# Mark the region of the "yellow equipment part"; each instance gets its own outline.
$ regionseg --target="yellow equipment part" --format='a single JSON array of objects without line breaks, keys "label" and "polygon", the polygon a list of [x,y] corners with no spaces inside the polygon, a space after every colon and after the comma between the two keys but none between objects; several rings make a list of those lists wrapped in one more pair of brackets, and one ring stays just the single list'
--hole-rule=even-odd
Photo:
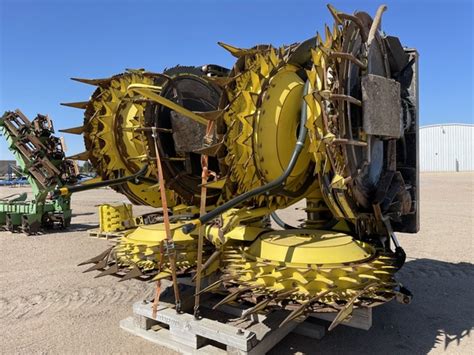
[{"label": "yellow equipment part", "polygon": [[[292,152],[296,144],[297,139],[304,82],[296,73],[297,67],[290,65],[285,65],[270,77],[261,97],[262,102],[255,118],[254,145],[255,162],[264,182],[270,182],[278,178],[288,166]],[[296,190],[295,186],[300,187],[307,175],[311,157],[307,151],[308,141],[306,145],[286,183],[286,190]]]},{"label": "yellow equipment part", "polygon": [[[91,161],[99,176],[104,180],[111,180],[124,175],[131,175],[139,171],[148,161],[148,142],[143,129],[145,122],[144,112],[145,108],[143,101],[133,99],[128,93],[128,87],[133,84],[152,84],[160,76],[140,70],[130,70],[125,73],[110,78],[93,81],[93,84],[99,86],[85,106],[84,127],[69,133],[83,133],[87,151],[83,158]],[[144,177],[152,178],[137,184],[128,182],[113,188],[123,193],[134,203],[157,207],[161,207],[161,200],[157,184],[153,182],[155,169],[152,163]],[[174,206],[176,198],[173,192],[167,190],[168,205]]]},{"label": "yellow equipment part", "polygon": [[[268,79],[270,73],[278,63],[276,51],[271,47],[263,50],[246,52],[238,60],[231,75],[235,76],[235,81],[227,86],[227,103],[228,107],[225,112],[223,118],[228,128],[225,141],[228,152],[225,162],[231,169],[224,191],[226,191],[229,198],[236,194],[243,193],[261,185],[253,156],[254,152],[252,142],[254,130],[254,121],[257,108],[257,99],[261,93],[262,81]],[[263,204],[266,199],[262,196],[257,198],[259,204]]]},{"label": "yellow equipment part", "polygon": [[[108,177],[113,171],[121,169],[128,169],[129,162],[125,161],[127,158],[141,156],[146,154],[146,145],[144,140],[131,129],[143,126],[142,117],[143,105],[139,103],[123,102],[127,95],[127,89],[130,84],[138,82],[152,83],[153,79],[150,75],[138,72],[131,72],[111,78],[108,84],[100,86],[93,95],[86,110],[85,121],[86,129],[85,134],[86,146],[90,146],[93,159],[99,161],[98,168]],[[121,141],[122,134],[128,138],[126,143]],[[120,148],[125,143],[130,152]],[[116,129],[117,124],[122,130]],[[120,105],[125,106],[119,110]]]},{"label": "yellow equipment part", "polygon": [[133,208],[132,204],[123,203],[121,204],[103,204],[99,206],[99,225],[100,231],[105,232],[111,232],[120,231],[126,229],[131,228],[135,226],[135,221],[133,215]]},{"label": "yellow equipment part", "polygon": [[[214,121],[203,136],[203,145],[190,153],[215,159],[213,181],[208,183],[208,193],[213,192],[215,199],[205,207],[208,211],[239,195],[247,194],[212,212],[188,224],[184,218],[196,218],[200,189],[182,189],[193,196],[183,205],[175,206],[171,227],[173,244],[167,243],[164,224],[144,225],[123,237],[112,251],[91,259],[98,269],[109,267],[103,275],[127,270],[126,278],[145,277],[157,280],[171,275],[168,255],[175,253],[179,275],[194,272],[197,258],[197,229],[186,235],[181,229],[185,224],[204,228],[206,241],[203,255],[205,275],[219,271],[220,282],[230,294],[222,302],[243,299],[257,304],[253,312],[272,306],[287,308],[297,307],[288,319],[293,319],[306,311],[339,311],[338,322],[348,316],[354,307],[376,305],[393,299],[397,283],[393,276],[405,259],[395,239],[396,253],[390,251],[390,238],[394,239],[389,219],[398,203],[412,204],[409,199],[378,201],[370,195],[388,194],[379,175],[375,177],[373,186],[356,183],[356,179],[365,179],[372,171],[367,168],[374,159],[381,158],[383,164],[373,164],[371,168],[380,169],[389,163],[396,165],[396,149],[391,155],[392,163],[382,160],[395,147],[375,134],[370,138],[358,121],[363,121],[362,102],[355,97],[360,86],[352,81],[367,75],[370,44],[365,37],[365,30],[377,31],[378,25],[365,14],[344,15],[344,22],[331,7],[336,23],[332,31],[326,26],[324,41],[319,35],[303,43],[277,49],[263,44],[247,50],[220,44],[238,58],[227,77],[198,79],[208,84],[214,79],[223,89],[218,109],[204,112],[194,111],[171,96],[160,95],[165,91],[150,73],[133,71],[103,82],[88,105],[84,132],[94,166],[106,177],[113,177],[120,171],[131,175],[146,162],[150,163],[148,178],[156,167],[150,159],[149,137],[143,134],[143,128],[176,134],[173,127],[156,127],[160,115],[155,111],[155,126],[145,122],[147,104],[190,118],[183,130],[195,135],[209,119]],[[305,229],[270,230],[268,220],[269,214],[307,197]],[[287,168],[297,143],[301,113],[306,109],[307,137],[295,166],[285,181],[278,186],[255,190],[278,179]],[[154,206],[160,205],[157,185],[143,182],[137,185],[129,184],[124,189],[131,199]],[[388,146],[381,154],[372,154],[369,138]],[[184,163],[170,181],[175,183],[187,174]],[[173,138],[160,140],[161,148],[175,149]],[[200,172],[199,159],[188,167],[197,178]],[[164,161],[186,161],[187,157],[166,155]],[[188,89],[189,99],[202,99],[195,90]],[[391,213],[382,215],[380,203],[387,204],[385,211]],[[395,185],[401,194],[408,185]],[[352,122],[351,111],[359,112]],[[166,190],[178,189],[177,184]],[[372,60],[382,52],[372,54]]]},{"label": "yellow equipment part", "polygon": [[[240,194],[273,181],[281,175],[287,167],[297,139],[304,81],[296,73],[299,68],[286,63],[283,57],[286,49],[277,50],[270,46],[259,46],[254,49],[236,51],[234,47],[226,48],[239,58],[230,75],[236,78],[226,86],[227,100],[224,100],[225,111],[223,117],[228,129],[225,141],[228,152],[226,163],[231,169],[224,190],[227,198]],[[307,153],[309,140],[307,141],[295,167],[286,182],[285,190],[293,192],[304,186],[306,179],[310,178],[313,169],[310,163],[311,155]],[[274,194],[269,196],[261,195],[254,199],[259,206],[265,205],[273,209],[282,208],[290,204],[291,198]],[[306,186],[305,191],[301,191],[298,197],[302,198],[310,186]]]},{"label": "yellow equipment part", "polygon": [[135,92],[141,95],[146,98],[154,101],[173,110],[173,111],[181,114],[202,125],[206,126],[208,122],[205,118],[177,104],[176,103],[157,94],[157,92],[159,93],[162,88],[157,86],[142,84],[130,84],[127,89],[130,92]]},{"label": "yellow equipment part", "polygon": [[[111,254],[115,259],[116,263],[123,267],[133,268],[137,267],[144,272],[154,270],[159,272],[152,275],[156,278],[162,278],[171,276],[171,272],[168,258],[165,254],[172,252],[176,252],[176,262],[179,273],[187,271],[196,265],[197,255],[197,240],[195,236],[182,233],[181,229],[183,222],[171,223],[174,246],[170,246],[166,244],[166,232],[163,224],[142,225],[136,228],[136,230],[121,239],[119,243],[113,250]],[[205,248],[204,260],[206,260],[208,253],[208,248]]]},{"label": "yellow equipment part", "polygon": [[[346,199],[335,190],[333,195],[333,189],[341,190],[346,188],[345,171],[346,167],[345,158],[335,140],[335,133],[340,128],[330,118],[326,108],[333,103],[328,100],[329,96],[323,94],[334,90],[337,85],[334,72],[327,66],[328,60],[327,50],[340,47],[341,37],[341,30],[335,25],[332,33],[327,26],[324,41],[318,34],[316,38],[317,48],[311,50],[312,66],[307,72],[308,79],[314,91],[312,99],[307,101],[309,108],[312,113],[307,125],[311,144],[310,150],[317,164],[316,169],[320,186],[324,191],[323,196],[333,215],[339,218],[345,218],[354,219],[355,215]],[[337,202],[338,196],[342,198]],[[326,183],[329,178],[330,184]]]},{"label": "yellow equipment part", "polygon": [[[140,225],[133,230],[127,231],[124,237],[120,238],[116,246],[84,263],[99,263],[90,270],[101,269],[106,269],[101,275],[116,273],[132,274],[136,277],[155,280],[172,276],[168,256],[170,252],[176,253],[176,261],[179,274],[193,271],[196,265],[197,257],[197,246],[198,232],[190,234],[184,234],[180,228],[187,222],[182,222],[171,223],[170,227],[173,238],[173,244],[168,246],[164,223]],[[216,248],[221,249],[223,244],[233,240],[237,240],[249,242],[256,240],[266,229],[250,225],[246,226],[242,225],[232,229],[221,239],[222,231],[219,227],[208,225],[205,229],[205,239],[203,261],[205,262]],[[205,269],[202,273],[204,277],[217,271],[220,266],[220,259],[216,258]]]},{"label": "yellow equipment part", "polygon": [[305,265],[313,263],[322,264],[338,264],[355,262],[367,259],[374,254],[373,247],[365,243],[356,241],[350,236],[344,233],[339,233],[332,231],[298,229],[297,231],[290,230],[270,232],[263,235],[249,248],[248,254],[253,255],[258,255],[259,258],[294,264],[300,264]]},{"label": "yellow equipment part", "polygon": [[291,294],[287,297],[295,302],[304,303],[321,293],[325,293],[313,307],[319,308],[330,307],[337,309],[338,302],[348,301],[359,291],[370,285],[370,290],[364,293],[363,298],[356,300],[356,304],[372,305],[390,300],[394,295],[392,291],[394,283],[393,275],[396,269],[393,256],[381,253],[369,244],[355,240],[348,234],[332,231],[307,230],[273,231],[263,234],[248,247],[230,247],[226,250],[224,262],[226,266],[224,272],[230,279],[229,283],[240,289],[251,288],[253,294],[268,296],[280,294]]}]

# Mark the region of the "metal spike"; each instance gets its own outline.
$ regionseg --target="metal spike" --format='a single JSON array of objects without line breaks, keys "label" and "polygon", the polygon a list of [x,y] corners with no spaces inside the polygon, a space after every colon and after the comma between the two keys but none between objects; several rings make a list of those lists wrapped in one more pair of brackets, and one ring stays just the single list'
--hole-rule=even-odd
[{"label": "metal spike", "polygon": [[284,325],[297,318],[303,314],[309,302],[309,301],[302,304],[297,308],[290,313],[280,324],[279,326],[280,328],[284,326]]},{"label": "metal spike", "polygon": [[224,279],[220,279],[215,282],[200,290],[200,292],[196,295],[200,295],[201,294],[217,288],[225,281],[227,281]]},{"label": "metal spike", "polygon": [[377,10],[370,28],[367,38],[367,44],[370,48],[370,46],[375,37],[376,32],[379,30],[380,25],[383,13],[387,9],[387,5],[381,5]]},{"label": "metal spike", "polygon": [[284,325],[297,318],[303,314],[306,308],[316,301],[330,292],[332,291],[328,289],[319,293],[296,309],[291,312],[282,322],[279,326],[280,328],[284,326]]},{"label": "metal spike", "polygon": [[100,254],[86,261],[80,263],[76,266],[80,266],[85,265],[91,263],[96,263],[106,258],[107,256],[113,248],[114,247],[110,247]]},{"label": "metal spike", "polygon": [[346,304],[339,312],[331,324],[328,329],[329,332],[351,315],[353,310],[353,302],[351,301]]},{"label": "metal spike", "polygon": [[82,272],[84,273],[88,272],[105,268],[107,266],[107,262],[105,259],[98,262],[98,263],[89,268]]},{"label": "metal spike", "polygon": [[[361,107],[363,103],[359,100],[351,96],[342,94],[335,94],[333,93],[329,90],[321,90],[320,92],[319,90],[319,95],[323,98],[327,100],[343,100]],[[337,53],[335,52],[334,52],[332,53]]]},{"label": "metal spike", "polygon": [[327,55],[332,58],[339,58],[347,60],[358,66],[362,69],[364,70],[367,68],[367,64],[355,57],[353,54],[344,52],[339,52],[328,49],[321,45],[320,44],[319,49]]},{"label": "metal spike", "polygon": [[143,274],[141,270],[135,265],[133,269],[120,279],[119,282],[125,281],[130,279],[138,277],[143,276]]},{"label": "metal spike", "polygon": [[215,309],[221,305],[231,302],[236,299],[238,298],[238,296],[245,292],[258,287],[261,287],[261,285],[253,285],[255,286],[246,287],[239,289],[235,290],[237,291],[232,292],[227,296],[215,305],[214,304],[213,309]]},{"label": "metal spike", "polygon": [[59,132],[67,133],[71,134],[75,134],[79,135],[83,133],[84,131],[84,126],[78,126],[80,127],[76,127],[64,129],[60,129]]},{"label": "metal spike", "polygon": [[89,160],[90,152],[91,151],[86,151],[67,157],[66,159],[78,160],[85,161]]},{"label": "metal spike", "polygon": [[239,58],[240,56],[244,55],[249,52],[249,50],[243,49],[226,44],[222,42],[218,42],[218,46],[219,45],[228,51],[235,57]]},{"label": "metal spike", "polygon": [[367,35],[368,37],[367,29],[364,25],[361,19],[356,16],[345,13],[335,11],[338,13],[336,13],[337,19],[335,18],[337,25],[338,25],[342,24],[342,20],[346,20],[351,21],[356,24],[360,31],[361,39],[362,37],[363,42],[367,42]]},{"label": "metal spike", "polygon": [[72,77],[71,80],[87,84],[95,86],[99,86],[106,83],[111,82],[109,81],[113,78],[99,79],[90,79],[78,78]]},{"label": "metal spike", "polygon": [[354,302],[362,295],[368,291],[371,288],[378,284],[378,283],[375,282],[368,285],[363,289],[362,290],[357,292],[344,306],[339,312],[331,324],[328,329],[329,332],[346,319],[352,314]]},{"label": "metal spike", "polygon": [[331,14],[338,25],[342,24],[342,21],[338,15],[339,15],[339,13],[332,5],[328,4],[327,6]]},{"label": "metal spike", "polygon": [[60,105],[76,108],[81,109],[86,109],[89,103],[89,101],[85,101],[81,102],[77,102],[65,103],[60,103]]},{"label": "metal spike", "polygon": [[272,297],[265,299],[257,304],[253,307],[248,309],[244,312],[242,314],[241,319],[245,318],[266,308],[269,303],[275,300],[278,300],[286,297],[298,291],[296,289],[280,293]]},{"label": "metal spike", "polygon": [[269,298],[265,299],[254,306],[248,309],[243,312],[240,318],[242,319],[247,317],[262,310],[266,308],[267,306],[274,298]]},{"label": "metal spike", "polygon": [[[220,250],[216,250],[211,255],[206,261],[203,265],[201,269],[201,274],[220,256],[222,252]],[[196,281],[195,280],[197,276],[197,273],[193,276],[192,281]]]},{"label": "metal spike", "polygon": [[216,76],[214,77],[203,77],[207,80],[212,83],[214,83],[219,86],[222,87],[224,87],[235,80],[235,77],[222,77]]},{"label": "metal spike", "polygon": [[119,270],[118,264],[114,264],[106,270],[105,270],[99,274],[94,277],[97,278],[113,274],[117,273]]},{"label": "metal spike", "polygon": [[337,280],[349,282],[353,284],[357,285],[361,282],[355,278],[350,277],[346,276],[342,276],[337,278],[339,279]]}]

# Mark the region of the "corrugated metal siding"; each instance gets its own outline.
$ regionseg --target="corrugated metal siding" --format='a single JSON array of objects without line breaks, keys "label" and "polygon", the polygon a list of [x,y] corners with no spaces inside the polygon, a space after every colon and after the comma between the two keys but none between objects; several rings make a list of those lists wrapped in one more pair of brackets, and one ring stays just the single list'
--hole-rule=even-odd
[{"label": "corrugated metal siding", "polygon": [[420,141],[420,171],[474,171],[474,125],[464,124],[446,124],[444,125],[437,125],[420,127],[419,137]]}]

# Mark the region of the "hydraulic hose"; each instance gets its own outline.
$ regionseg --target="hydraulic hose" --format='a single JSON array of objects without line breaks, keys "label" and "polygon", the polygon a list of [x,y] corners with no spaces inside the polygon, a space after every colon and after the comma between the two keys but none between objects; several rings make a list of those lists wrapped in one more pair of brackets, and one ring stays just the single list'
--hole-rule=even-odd
[{"label": "hydraulic hose", "polygon": [[[270,193],[270,191],[283,185],[293,170],[300,154],[303,149],[307,134],[306,122],[307,118],[307,104],[303,99],[301,107],[300,121],[298,137],[297,141],[288,165],[284,172],[278,178],[267,184],[247,192],[232,199],[196,220],[183,226],[182,229],[183,233],[188,234],[197,227],[214,219],[223,213],[232,208],[247,200],[263,193]],[[303,92],[303,98],[307,95],[309,91],[309,81],[306,81]]]},{"label": "hydraulic hose", "polygon": [[82,184],[66,186],[61,187],[53,191],[53,197],[69,195],[69,194],[77,192],[84,191],[97,188],[116,185],[131,181],[138,181],[141,176],[145,174],[148,168],[148,164],[146,164],[136,173],[132,175],[128,176],[121,177],[116,179],[97,182],[98,183]]}]

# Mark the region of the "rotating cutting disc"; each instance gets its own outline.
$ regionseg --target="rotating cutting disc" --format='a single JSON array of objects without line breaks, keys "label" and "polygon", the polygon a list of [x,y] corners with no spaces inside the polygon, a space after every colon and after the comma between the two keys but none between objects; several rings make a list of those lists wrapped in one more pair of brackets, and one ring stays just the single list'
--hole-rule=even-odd
[{"label": "rotating cutting disc", "polygon": [[361,262],[368,260],[375,255],[375,251],[373,247],[365,243],[355,240],[349,235],[332,231],[314,230],[300,230],[275,231],[264,234],[245,252],[250,258],[251,256],[283,263],[308,265],[306,264],[341,264]]},{"label": "rotating cutting disc", "polygon": [[230,248],[227,253],[227,264],[225,270],[230,279],[227,287],[242,289],[251,287],[253,293],[269,296],[281,294],[289,294],[286,299],[301,303],[305,302],[324,292],[315,307],[334,307],[351,299],[355,293],[370,285],[370,290],[364,293],[363,299],[357,300],[356,304],[364,303],[368,305],[384,300],[385,301],[393,297],[394,274],[397,269],[394,265],[395,260],[392,255],[376,250],[372,245],[356,240],[350,235],[334,231],[304,230],[290,230],[286,231],[273,231],[264,234],[247,248]]},{"label": "rotating cutting disc", "polygon": [[[276,49],[270,46],[261,45],[248,50],[240,50],[236,55],[240,58],[229,75],[236,77],[226,88],[227,97],[220,103],[221,108],[225,108],[223,119],[227,127],[225,143],[228,153],[225,160],[230,172],[226,182],[224,198],[229,198],[237,194],[241,194],[271,182],[279,177],[287,168],[297,140],[305,75],[298,72],[298,67],[287,64],[284,58],[287,48]],[[258,196],[253,200],[259,205],[266,205],[275,208],[283,208],[292,200],[288,196],[302,198],[308,187],[307,183],[311,177],[313,168],[306,146],[295,167],[285,183],[285,188],[289,194],[283,192]],[[303,187],[302,191],[294,192]]]}]

